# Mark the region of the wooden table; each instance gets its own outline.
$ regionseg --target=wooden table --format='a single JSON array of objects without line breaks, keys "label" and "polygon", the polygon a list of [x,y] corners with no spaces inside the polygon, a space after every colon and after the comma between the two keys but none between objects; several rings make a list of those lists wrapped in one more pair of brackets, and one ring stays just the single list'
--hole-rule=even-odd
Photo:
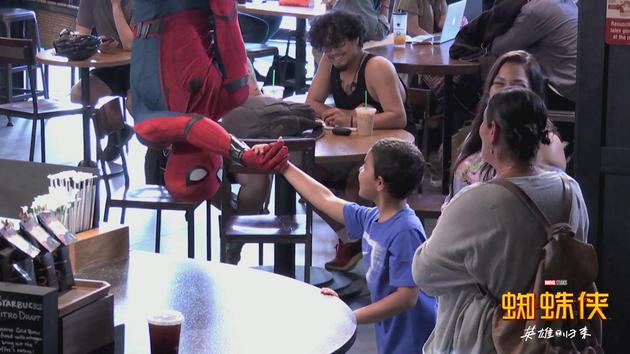
[{"label": "wooden table", "polygon": [[371,147],[379,140],[385,138],[398,138],[413,143],[415,137],[410,133],[402,129],[382,130],[373,130],[372,136],[360,136],[355,132],[348,136],[340,136],[332,134],[332,130],[325,129],[324,136],[317,140],[315,151],[315,158],[317,163],[354,162],[361,162]]},{"label": "wooden table", "polygon": [[185,318],[181,333],[180,353],[318,353],[345,352],[354,343],[357,325],[356,320],[350,308],[338,299],[321,295],[318,288],[289,278],[266,272],[219,263],[172,258],[164,255],[132,251],[128,260],[78,273],[76,277],[108,281],[111,285],[115,303],[114,320],[116,325],[125,323],[124,348],[127,353],[149,353],[149,343],[147,315],[160,309],[169,308],[182,312]]},{"label": "wooden table", "polygon": [[442,194],[448,194],[449,186],[449,174],[451,150],[451,141],[453,117],[452,108],[454,101],[452,90],[452,75],[468,75],[478,73],[480,63],[451,59],[449,55],[449,50],[454,41],[439,45],[432,45],[408,44],[404,47],[396,47],[392,45],[379,46],[366,49],[370,53],[387,58],[392,62],[399,73],[444,75],[444,95],[445,99],[444,106],[443,141],[443,149],[442,166],[443,170],[442,181]]},{"label": "wooden table", "polygon": [[119,51],[111,53],[98,53],[87,59],[79,61],[71,61],[65,57],[56,55],[54,49],[49,49],[37,53],[36,58],[38,62],[46,65],[50,65],[70,67],[75,67],[79,68],[82,85],[81,88],[82,104],[84,108],[83,113],[83,159],[78,166],[92,167],[96,167],[96,163],[91,160],[90,121],[92,110],[90,104],[89,75],[89,68],[95,68],[112,67],[130,64],[131,60],[131,51]]},{"label": "wooden table", "polygon": [[319,0],[315,0],[315,7],[311,8],[291,6],[285,6],[279,5],[277,1],[255,2],[257,3],[250,2],[238,5],[238,11],[249,14],[256,15],[281,16],[290,16],[296,18],[296,29],[295,33],[296,43],[296,93],[303,93],[305,90],[306,54],[306,41],[305,37],[306,29],[306,20],[322,15],[326,12],[325,5]]}]

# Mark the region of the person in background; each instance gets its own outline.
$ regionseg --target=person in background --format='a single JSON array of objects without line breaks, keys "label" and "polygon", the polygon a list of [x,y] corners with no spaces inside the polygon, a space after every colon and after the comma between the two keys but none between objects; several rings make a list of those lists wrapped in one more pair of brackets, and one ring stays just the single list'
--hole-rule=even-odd
[{"label": "person in background", "polygon": [[[545,97],[545,81],[540,67],[532,55],[524,51],[513,51],[504,54],[496,60],[491,69],[485,82],[484,94],[479,106],[476,116],[471,126],[471,132],[462,145],[458,159],[453,165],[453,171],[450,198],[454,196],[463,188],[476,182],[486,181],[494,177],[496,172],[482,158],[481,150],[482,142],[479,133],[479,128],[483,121],[483,114],[486,108],[488,100],[495,94],[505,87],[515,86],[527,88],[541,97]],[[563,171],[566,166],[566,161],[561,140],[554,131],[552,122],[548,122],[550,129],[548,135],[551,144],[540,144],[537,150],[536,163],[542,170]]]},{"label": "person in background", "polygon": [[335,11],[343,11],[358,15],[363,21],[365,27],[366,33],[364,41],[378,41],[383,39],[389,32],[389,12],[390,0],[324,0],[327,9]]},{"label": "person in background", "polygon": [[[327,10],[342,11],[358,15],[361,19],[366,32],[362,42],[373,41],[379,41],[384,39],[390,32],[390,26],[389,22],[390,16],[390,0],[322,0],[326,5]],[[313,47],[313,54],[315,62],[315,68],[317,72],[323,53],[320,49]]]},{"label": "person in background", "polygon": [[397,3],[396,10],[401,10],[407,12],[407,34],[412,37],[420,35],[437,33],[442,29],[447,9],[447,5],[445,0],[401,0]]},{"label": "person in background", "polygon": [[[360,188],[359,193],[362,197],[375,203],[377,207],[365,207],[336,197],[331,191],[290,163],[280,170],[300,195],[316,208],[338,222],[346,224],[349,237],[362,243],[367,283],[371,296],[372,303],[354,311],[358,324],[374,323],[378,354],[398,354],[418,353],[434,327],[436,306],[435,299],[419,291],[411,276],[411,263],[414,251],[425,241],[423,225],[407,204],[406,198],[415,190],[422,174],[424,165],[422,154],[413,144],[397,139],[382,139],[375,144],[367,154],[358,176]],[[338,296],[333,290],[324,288],[322,294]]]},{"label": "person in background", "polygon": [[[415,283],[428,294],[438,296],[438,314],[435,329],[424,346],[423,353],[496,353],[492,337],[492,315],[503,294],[509,291],[516,294],[527,293],[540,260],[541,251],[547,240],[547,234],[536,217],[518,197],[502,186],[492,183],[477,183],[463,189],[446,205],[432,234],[425,243],[416,250],[412,266]],[[479,132],[482,142],[481,152],[483,160],[491,165],[499,178],[506,179],[521,188],[535,203],[552,224],[563,222],[563,207],[564,186],[563,179],[567,179],[572,191],[572,205],[568,224],[575,233],[576,238],[585,242],[588,231],[587,209],[578,183],[562,172],[541,170],[535,160],[540,144],[550,144],[547,126],[547,113],[543,100],[535,93],[523,87],[510,87],[496,93],[489,100]]]},{"label": "person in background", "polygon": [[[363,105],[367,92],[367,104],[377,109],[374,121],[374,129],[404,129],[407,125],[407,117],[404,104],[406,97],[405,87],[398,77],[393,64],[386,59],[366,53],[362,48],[365,37],[365,29],[359,16],[343,11],[333,11],[315,18],[311,25],[309,35],[312,46],[322,50],[324,54],[321,60],[320,65],[307,94],[306,102],[314,109],[316,116],[320,118],[329,126],[355,127],[354,108]],[[348,243],[343,225],[323,216],[340,237],[335,259],[325,265],[327,269],[349,271],[361,259],[361,247],[358,242]],[[356,183],[357,164],[336,164],[323,166],[318,179],[328,181],[341,178],[346,185],[346,199],[366,203],[356,193],[357,188]],[[331,93],[334,99],[334,108],[325,104],[325,100]]]},{"label": "person in background", "polygon": [[[76,31],[82,34],[91,34],[93,29],[102,37],[101,52],[109,52],[119,50],[131,51],[133,35],[130,25],[132,14],[132,0],[90,0],[80,2],[76,23]],[[113,95],[127,98],[130,85],[130,64],[121,66],[92,69],[90,75],[90,105],[94,105],[101,97]],[[118,156],[119,146],[126,144],[133,135],[134,131],[132,127],[126,124],[120,116],[115,117],[109,117],[108,122],[103,122],[102,126],[111,127],[114,131],[109,134],[107,145],[103,152],[103,158],[109,161],[113,160]],[[76,103],[81,103],[81,81],[72,87],[71,94],[71,100]]]},{"label": "person in background", "polygon": [[520,12],[507,32],[495,38],[492,43],[491,48],[492,53],[499,55],[512,50],[525,50],[533,55],[540,65],[545,76],[549,82],[547,89],[547,104],[550,109],[575,109],[577,90],[576,83],[578,8],[574,0],[530,0],[521,7]]}]

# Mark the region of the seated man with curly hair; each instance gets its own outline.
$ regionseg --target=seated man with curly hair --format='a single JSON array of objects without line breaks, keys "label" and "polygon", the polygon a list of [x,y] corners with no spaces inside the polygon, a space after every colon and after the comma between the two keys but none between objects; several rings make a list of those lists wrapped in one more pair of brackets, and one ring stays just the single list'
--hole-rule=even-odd
[{"label": "seated man with curly hair", "polygon": [[[353,109],[364,104],[365,95],[367,91],[367,104],[377,109],[374,121],[374,129],[404,129],[407,125],[405,106],[406,90],[392,63],[385,58],[366,53],[362,48],[366,31],[360,16],[336,10],[316,18],[312,23],[309,36],[312,46],[321,50],[324,54],[320,62],[318,70],[309,89],[306,101],[314,110],[317,117],[325,121],[326,125],[347,127],[356,126],[356,121]],[[360,202],[358,195],[357,176],[359,164],[347,165],[337,164],[333,166],[323,166],[329,176],[320,173],[318,179],[328,181],[333,178],[345,178],[348,183],[345,199]],[[337,251],[337,257],[326,265],[326,269],[339,270],[350,270],[361,258],[361,243],[344,243],[340,241]],[[345,239],[345,227],[331,220],[327,220],[331,226],[339,235],[341,240]],[[334,99],[334,107],[326,105],[325,101],[330,93]]]}]

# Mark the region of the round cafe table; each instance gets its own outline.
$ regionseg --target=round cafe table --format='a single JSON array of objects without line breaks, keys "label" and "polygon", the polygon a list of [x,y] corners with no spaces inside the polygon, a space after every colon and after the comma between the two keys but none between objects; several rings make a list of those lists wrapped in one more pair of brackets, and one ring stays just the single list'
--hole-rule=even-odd
[{"label": "round cafe table", "polygon": [[[236,353],[317,354],[346,352],[354,343],[357,326],[355,317],[351,309],[338,298],[322,295],[319,288],[290,278],[267,272],[219,263],[175,258],[164,255],[134,251],[130,253],[129,259],[79,272],[76,277],[107,281],[111,286],[111,292],[114,296],[114,325],[124,324],[124,347],[126,353],[142,354],[149,353],[149,337],[147,315],[166,308],[179,310],[185,318],[181,331],[180,353]],[[116,346],[123,340],[116,337]]]},{"label": "round cafe table", "polygon": [[40,64],[68,67],[74,67],[79,68],[82,92],[83,118],[83,159],[78,166],[87,167],[96,167],[96,163],[91,160],[90,121],[92,110],[90,106],[89,73],[90,68],[98,68],[119,66],[130,64],[131,60],[131,52],[122,50],[109,53],[97,53],[88,59],[77,61],[72,61],[65,57],[56,55],[55,49],[49,49],[36,53],[36,59]]}]

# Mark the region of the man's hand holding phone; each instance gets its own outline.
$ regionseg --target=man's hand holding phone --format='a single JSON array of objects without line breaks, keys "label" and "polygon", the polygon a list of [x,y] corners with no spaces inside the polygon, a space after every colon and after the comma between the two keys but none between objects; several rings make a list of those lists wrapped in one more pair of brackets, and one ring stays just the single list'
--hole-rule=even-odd
[{"label": "man's hand holding phone", "polygon": [[101,36],[101,43],[99,47],[100,51],[104,53],[109,53],[114,52],[120,50],[121,46],[119,42],[113,38],[104,36]]}]

